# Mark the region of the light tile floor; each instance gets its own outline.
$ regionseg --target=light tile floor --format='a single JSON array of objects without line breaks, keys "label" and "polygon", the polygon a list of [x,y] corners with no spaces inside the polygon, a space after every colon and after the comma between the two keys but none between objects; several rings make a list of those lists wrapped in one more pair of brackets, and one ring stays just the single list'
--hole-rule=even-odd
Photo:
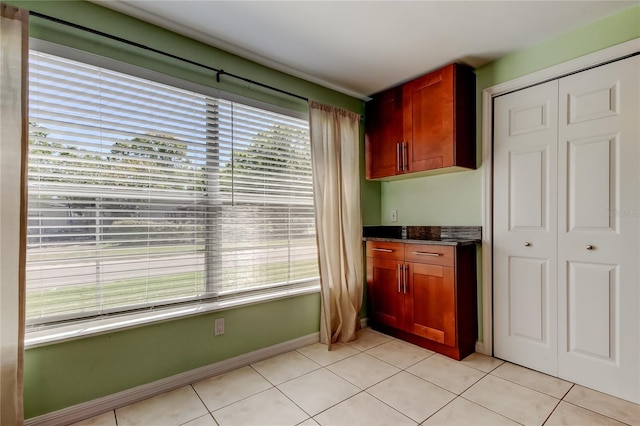
[{"label": "light tile floor", "polygon": [[459,362],[371,330],[360,330],[358,341],[348,344],[338,344],[329,352],[319,343],[290,352],[111,411],[75,424],[84,426],[93,425],[123,426],[130,425],[156,426],[297,425],[491,425],[640,425],[640,406],[534,371],[479,354],[474,354]]}]

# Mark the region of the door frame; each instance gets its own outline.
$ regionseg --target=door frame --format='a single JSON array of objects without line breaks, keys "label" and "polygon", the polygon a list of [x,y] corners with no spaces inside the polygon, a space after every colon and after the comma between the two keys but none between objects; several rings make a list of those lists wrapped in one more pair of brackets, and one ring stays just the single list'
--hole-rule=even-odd
[{"label": "door frame", "polygon": [[476,352],[488,355],[493,355],[493,208],[493,98],[497,96],[556,79],[619,59],[640,52],[640,38],[636,38],[574,59],[572,59],[512,80],[483,89],[482,96],[482,205],[482,301],[483,313],[482,318],[483,330],[483,342],[476,342]]}]

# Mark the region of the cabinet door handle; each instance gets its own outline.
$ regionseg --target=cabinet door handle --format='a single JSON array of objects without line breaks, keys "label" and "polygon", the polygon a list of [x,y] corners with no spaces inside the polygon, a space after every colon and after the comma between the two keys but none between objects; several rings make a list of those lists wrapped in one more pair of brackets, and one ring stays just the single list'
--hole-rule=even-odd
[{"label": "cabinet door handle", "polygon": [[406,154],[406,142],[403,142],[401,143],[402,147],[402,170],[405,171],[407,167],[406,166],[405,160]]},{"label": "cabinet door handle", "polygon": [[404,291],[403,291],[406,295],[407,291],[407,275],[409,267],[408,265],[404,265],[403,268],[403,287]]},{"label": "cabinet door handle", "polygon": [[378,248],[374,248],[371,250],[375,251],[389,253],[391,253],[395,250],[390,249]]},{"label": "cabinet door handle", "polygon": [[435,257],[442,256],[442,253],[438,253],[424,252],[415,251],[411,253],[415,255],[428,256]]},{"label": "cabinet door handle", "polygon": [[402,272],[403,269],[402,264],[398,264],[398,277],[397,281],[398,285],[398,293],[402,292],[401,291]]},{"label": "cabinet door handle", "polygon": [[396,144],[396,157],[397,171],[400,172],[404,169],[402,169],[401,157],[401,145],[398,141]]}]

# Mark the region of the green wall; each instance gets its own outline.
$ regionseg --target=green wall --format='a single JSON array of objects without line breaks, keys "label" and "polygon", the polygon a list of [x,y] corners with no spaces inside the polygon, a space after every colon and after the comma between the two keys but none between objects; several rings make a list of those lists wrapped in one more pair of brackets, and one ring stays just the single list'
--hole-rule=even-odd
[{"label": "green wall", "polygon": [[381,186],[381,224],[390,226],[390,209],[398,209],[398,222],[392,224],[407,225],[481,225],[481,186],[482,182],[481,157],[481,128],[482,116],[481,107],[482,91],[487,88],[578,57],[636,38],[640,37],[640,6],[634,6],[586,26],[557,37],[542,42],[534,46],[514,52],[476,70],[477,78],[476,104],[477,108],[477,154],[479,170],[390,182],[383,182]]},{"label": "green wall", "polygon": [[[200,315],[29,349],[25,352],[25,417],[30,418],[233,357],[313,333],[319,330],[320,294],[310,294]],[[85,1],[7,1],[14,5],[125,38],[179,56],[236,74],[325,103],[363,114],[363,101],[257,64],[215,48]],[[296,110],[307,111],[307,102],[256,87],[224,76],[220,84],[216,83],[215,75],[201,68],[31,16],[30,37],[50,41],[161,72],[169,75]],[[363,223],[377,225],[380,221],[380,183],[365,181],[362,169],[362,189]],[[213,337],[214,319],[225,317],[226,329],[225,336]],[[364,152],[362,131],[360,152]]]},{"label": "green wall", "polygon": [[[431,226],[446,225],[481,225],[481,206],[480,202],[481,186],[481,172],[477,170],[468,171],[390,182],[381,182],[381,211],[382,225],[427,225]],[[398,223],[390,222],[392,209],[398,209]]]}]

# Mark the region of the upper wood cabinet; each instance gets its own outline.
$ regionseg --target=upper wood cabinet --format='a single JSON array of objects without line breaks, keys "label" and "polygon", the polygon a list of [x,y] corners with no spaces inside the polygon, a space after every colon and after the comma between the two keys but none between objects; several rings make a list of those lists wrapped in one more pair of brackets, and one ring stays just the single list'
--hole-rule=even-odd
[{"label": "upper wood cabinet", "polygon": [[403,139],[403,121],[402,86],[379,93],[370,101],[366,105],[365,119],[366,125],[366,179],[374,179],[403,173],[400,156],[401,150],[400,143]]},{"label": "upper wood cabinet", "polygon": [[453,64],[396,87],[374,95],[366,106],[366,178],[373,179],[411,177],[470,169],[475,169],[475,75],[470,67],[458,64]]}]

